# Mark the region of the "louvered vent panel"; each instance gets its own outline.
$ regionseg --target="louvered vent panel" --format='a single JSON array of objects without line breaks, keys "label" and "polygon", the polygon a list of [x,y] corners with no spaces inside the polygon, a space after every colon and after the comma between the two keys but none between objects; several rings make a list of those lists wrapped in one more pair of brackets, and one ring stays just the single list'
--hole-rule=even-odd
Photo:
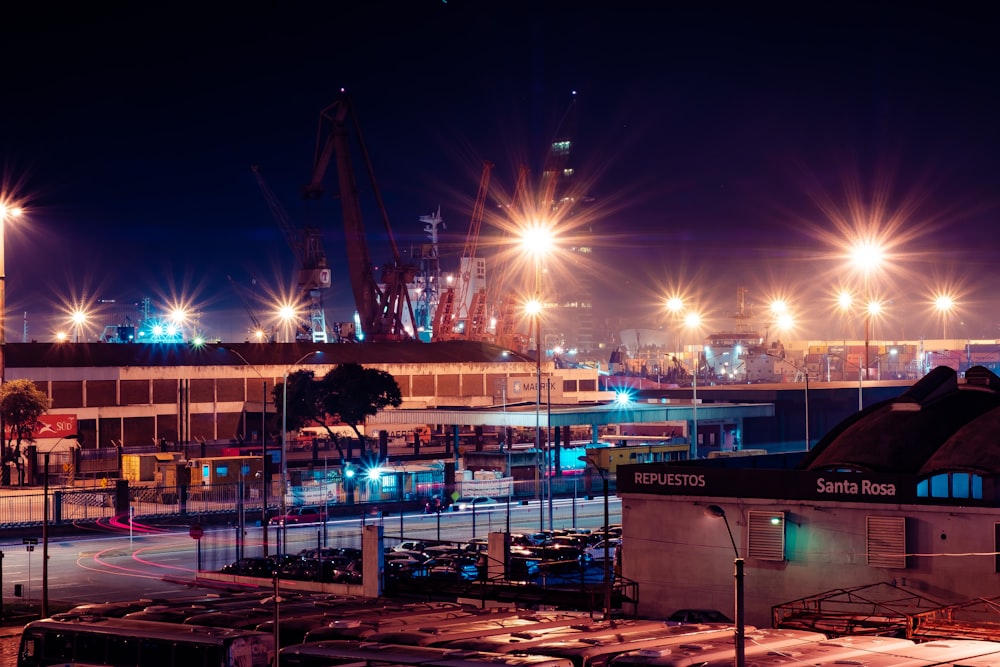
[{"label": "louvered vent panel", "polygon": [[866,533],[867,564],[874,567],[899,568],[906,568],[906,544],[905,517],[882,517],[868,516]]},{"label": "louvered vent panel", "polygon": [[785,531],[784,512],[748,511],[748,557],[762,560],[779,561],[784,561]]}]

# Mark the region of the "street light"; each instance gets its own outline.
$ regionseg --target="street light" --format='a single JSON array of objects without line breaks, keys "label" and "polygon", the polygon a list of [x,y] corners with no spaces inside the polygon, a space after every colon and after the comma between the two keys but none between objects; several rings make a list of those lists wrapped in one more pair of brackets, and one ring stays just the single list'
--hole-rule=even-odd
[{"label": "street light", "polygon": [[[695,349],[695,362],[692,366],[692,432],[689,439],[689,458],[693,460],[697,458],[698,447],[697,388],[697,378],[700,365],[700,351]],[[700,315],[696,313],[688,313],[685,318],[685,326],[689,328],[696,329],[700,327],[701,321]]]},{"label": "street light", "polygon": [[712,504],[705,508],[706,515],[713,518],[723,518],[734,550],[735,604],[736,627],[735,632],[735,647],[736,667],[745,667],[745,610],[744,587],[744,559],[740,557],[725,511],[721,506]]},{"label": "street light", "polygon": [[291,305],[285,304],[280,307],[278,313],[279,318],[282,320],[285,333],[285,342],[292,342],[291,330],[292,326],[291,323],[297,316],[296,309]]},{"label": "street light", "polygon": [[934,300],[934,306],[939,313],[942,320],[942,338],[947,340],[947,321],[949,316],[955,305],[955,302],[952,296],[945,294],[938,294]]},{"label": "street light", "polygon": [[268,457],[266,449],[266,418],[267,396],[267,380],[242,354],[235,349],[229,346],[221,348],[237,356],[242,362],[261,378],[263,383],[262,392],[262,408],[261,435],[262,459],[262,556],[266,558],[268,554],[268,488],[269,484],[268,467]]},{"label": "street light", "polygon": [[42,590],[41,613],[42,618],[48,617],[48,570],[49,518],[49,464],[51,452],[65,439],[71,439],[79,442],[82,437],[78,434],[71,434],[59,438],[43,455],[43,513],[42,536]]},{"label": "street light", "polygon": [[869,275],[880,266],[884,256],[884,250],[880,245],[870,240],[866,240],[855,244],[852,249],[852,261],[863,272],[863,298],[865,310],[864,353],[864,377],[868,380],[870,359],[869,353],[870,341],[871,309],[869,289]]},{"label": "street light", "polygon": [[[283,377],[282,406],[281,468],[280,514],[284,518],[287,514],[286,498],[287,492],[287,384],[289,372],[292,368],[300,364],[311,356],[323,354],[318,350],[314,350],[307,353],[285,369]],[[287,521],[282,519],[281,545],[287,549]],[[280,550],[277,554],[280,564]]]},{"label": "street light", "polygon": [[[546,477],[540,481],[549,483],[549,499],[551,504],[551,481],[548,476],[549,465],[547,452],[543,453],[541,446],[541,357],[542,353],[541,334],[541,321],[542,301],[541,292],[542,270],[542,261],[554,248],[555,238],[551,224],[543,220],[535,220],[521,230],[520,247],[532,257],[534,272],[534,297],[526,306],[526,310],[533,319],[535,330],[536,352],[536,427],[535,440],[536,452],[541,456],[546,468]],[[539,498],[540,510],[540,530],[544,530],[544,515],[542,489],[541,482],[536,486],[536,494]]]},{"label": "street light", "polygon": [[593,457],[586,455],[577,458],[583,462],[588,463],[598,470],[602,480],[604,499],[604,534],[603,538],[604,546],[603,576],[604,598],[604,620],[610,620],[612,611],[612,591],[610,571],[609,495],[609,488],[608,471],[597,462]]},{"label": "street light", "polygon": [[5,360],[4,356],[5,336],[5,274],[4,251],[4,242],[6,222],[20,217],[23,213],[22,207],[0,201],[0,384],[4,382],[5,372]]}]

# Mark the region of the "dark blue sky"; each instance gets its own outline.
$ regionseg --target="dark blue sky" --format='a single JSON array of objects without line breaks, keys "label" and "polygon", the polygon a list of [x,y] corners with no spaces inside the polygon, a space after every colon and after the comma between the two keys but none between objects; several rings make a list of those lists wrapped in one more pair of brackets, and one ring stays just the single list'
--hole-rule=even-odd
[{"label": "dark blue sky", "polygon": [[[662,325],[658,301],[673,285],[693,294],[714,328],[725,326],[739,284],[757,304],[778,293],[794,300],[803,335],[840,337],[826,300],[836,284],[851,280],[834,245],[859,220],[870,221],[897,246],[879,284],[880,297],[892,301],[883,336],[893,338],[941,335],[925,304],[933,290],[954,286],[963,310],[949,326],[951,336],[998,337],[1000,233],[996,224],[999,166],[996,17],[968,6],[948,9],[855,5],[696,8],[669,3],[495,2],[412,0],[407,2],[241,3],[148,6],[138,3],[5,13],[1,51],[5,69],[0,144],[5,183],[29,201],[30,224],[7,230],[8,312],[28,311],[30,336],[47,340],[54,325],[48,320],[64,299],[190,297],[201,309],[209,335],[238,339],[248,324],[226,276],[247,284],[255,276],[260,292],[290,283],[294,262],[249,170],[257,163],[297,223],[321,225],[330,262],[341,264],[344,251],[337,205],[307,206],[298,195],[310,175],[318,114],[344,86],[351,92],[395,235],[402,245],[422,239],[418,217],[441,205],[451,242],[462,244],[483,159],[495,161],[494,181],[510,191],[522,161],[537,169],[557,123],[577,90],[574,165],[594,198],[593,242],[601,268],[601,315],[635,326]],[[350,291],[341,273],[328,299],[328,319],[350,317]],[[389,259],[374,237],[381,223],[370,208],[365,210],[375,262]],[[16,321],[7,338],[21,340]]]}]

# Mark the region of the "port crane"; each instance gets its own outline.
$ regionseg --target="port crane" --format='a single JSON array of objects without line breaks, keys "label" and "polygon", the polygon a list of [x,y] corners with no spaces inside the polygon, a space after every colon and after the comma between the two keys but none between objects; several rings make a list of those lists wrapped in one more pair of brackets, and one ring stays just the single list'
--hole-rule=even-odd
[{"label": "port crane", "polygon": [[[371,341],[400,341],[412,339],[414,334],[404,328],[404,311],[411,322],[415,320],[407,286],[416,277],[417,267],[403,261],[390,227],[386,210],[374,176],[372,164],[350,98],[344,94],[321,111],[311,180],[303,190],[303,196],[310,200],[321,199],[324,193],[323,180],[331,161],[335,159],[344,228],[349,276],[363,336]],[[352,166],[350,132],[353,127],[392,252],[392,260],[382,266],[381,282],[376,279],[365,234],[357,182]]]},{"label": "port crane", "polygon": [[322,244],[320,229],[309,227],[299,229],[293,224],[288,214],[261,174],[259,166],[254,165],[252,169],[260,189],[272,214],[282,231],[289,246],[295,255],[299,268],[297,276],[297,287],[304,300],[308,305],[308,323],[300,322],[297,328],[299,332],[296,337],[302,337],[315,343],[324,343],[328,341],[325,313],[323,305],[323,291],[331,286],[331,273]]},{"label": "port crane", "polygon": [[[435,341],[459,339],[482,340],[487,334],[488,322],[485,283],[485,261],[477,257],[480,232],[484,215],[493,163],[484,161],[479,187],[464,248],[460,260],[460,272],[458,285],[444,289],[440,296],[433,327]],[[471,288],[474,282],[479,286],[475,289]]]}]

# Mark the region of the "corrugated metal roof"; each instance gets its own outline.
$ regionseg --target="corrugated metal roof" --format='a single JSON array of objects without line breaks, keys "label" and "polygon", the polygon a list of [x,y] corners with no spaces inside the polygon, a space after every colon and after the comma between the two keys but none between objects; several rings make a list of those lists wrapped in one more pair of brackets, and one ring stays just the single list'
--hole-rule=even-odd
[{"label": "corrugated metal roof", "polygon": [[[384,410],[366,421],[367,425],[413,424],[445,424],[463,426],[486,426],[535,427],[538,422],[543,428],[568,426],[692,420],[694,411],[691,404],[647,404],[637,403],[624,406],[615,403],[584,406],[553,406],[550,411],[544,404],[537,413],[534,404],[503,408],[497,407],[474,409],[428,409],[424,410],[392,409]],[[751,417],[770,417],[774,415],[774,404],[730,404],[715,403],[697,405],[697,418],[704,422],[715,420],[729,421]]]}]

